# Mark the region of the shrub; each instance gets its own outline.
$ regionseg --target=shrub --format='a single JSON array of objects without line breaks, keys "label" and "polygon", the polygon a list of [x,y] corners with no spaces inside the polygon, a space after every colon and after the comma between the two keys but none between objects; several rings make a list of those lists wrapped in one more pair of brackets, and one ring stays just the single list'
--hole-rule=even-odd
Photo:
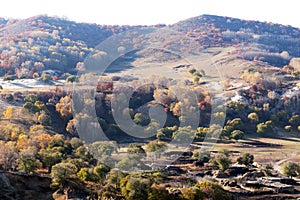
[{"label": "shrub", "polygon": [[235,130],[231,132],[231,138],[235,140],[243,139],[244,135],[244,132],[239,130]]},{"label": "shrub", "polygon": [[252,165],[254,160],[254,156],[251,154],[248,153],[244,154],[240,157],[237,159],[237,161],[239,164],[243,164],[247,166]]},{"label": "shrub", "polygon": [[49,82],[51,80],[51,76],[48,74],[42,74],[41,79],[41,80],[45,82]]},{"label": "shrub", "polygon": [[77,76],[72,75],[66,78],[66,82],[71,83],[78,81],[77,80]]},{"label": "shrub", "polygon": [[266,121],[265,123],[259,123],[257,126],[257,133],[263,133],[263,134],[272,132],[274,127],[273,123],[270,119],[270,121]]},{"label": "shrub", "polygon": [[285,163],[281,166],[281,170],[283,174],[283,175],[287,176],[292,177],[296,176],[300,174],[300,166],[297,164],[293,162],[287,162]]}]

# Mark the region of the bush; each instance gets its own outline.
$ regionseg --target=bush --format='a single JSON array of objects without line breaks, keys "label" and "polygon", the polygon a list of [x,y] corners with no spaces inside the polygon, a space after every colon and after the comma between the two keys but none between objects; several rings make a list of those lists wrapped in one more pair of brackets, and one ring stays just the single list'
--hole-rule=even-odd
[{"label": "bush", "polygon": [[299,115],[296,115],[292,116],[289,120],[289,124],[290,124],[295,127],[298,127],[296,126],[300,125],[300,116]]},{"label": "bush", "polygon": [[291,132],[292,130],[292,126],[288,125],[284,127],[284,128],[286,132]]},{"label": "bush", "polygon": [[224,190],[221,186],[216,183],[215,183],[208,181],[204,181],[196,185],[204,194],[204,199],[224,200],[231,200],[232,198],[232,196]]},{"label": "bush", "polygon": [[257,133],[263,133],[261,134],[269,133],[273,131],[274,126],[272,121],[267,121],[264,123],[259,123],[257,126]]},{"label": "bush", "polygon": [[139,113],[135,114],[134,118],[134,122],[139,125],[144,126],[148,125],[150,123],[150,119],[149,117],[142,114],[142,113]]},{"label": "bush", "polygon": [[222,154],[219,154],[215,157],[214,162],[217,166],[218,166],[220,170],[224,171],[224,170],[228,169],[231,163],[231,161],[227,156]]},{"label": "bush", "polygon": [[235,140],[243,139],[244,135],[244,132],[239,130],[235,130],[231,132],[231,138]]},{"label": "bush", "polygon": [[49,82],[51,80],[51,76],[48,74],[42,74],[41,79],[41,80],[45,82]]},{"label": "bush", "polygon": [[296,176],[300,174],[300,166],[297,164],[293,162],[287,162],[285,163],[281,166],[281,170],[283,174],[283,175],[287,176],[292,177]]},{"label": "bush", "polygon": [[137,200],[148,199],[148,197],[150,190],[152,184],[150,180],[145,178],[130,176],[132,175],[129,175],[122,179],[120,184],[121,188],[122,195],[127,199],[125,200]]},{"label": "bush", "polygon": [[77,76],[72,75],[66,78],[66,82],[71,83],[78,81],[77,80]]},{"label": "bush", "polygon": [[237,159],[238,164],[243,164],[247,166],[252,165],[254,160],[254,156],[248,153],[247,153],[245,154],[244,154],[240,157]]},{"label": "bush", "polygon": [[43,110],[40,115],[38,117],[38,122],[42,124],[43,125],[51,125],[52,123],[51,117],[45,112]]}]

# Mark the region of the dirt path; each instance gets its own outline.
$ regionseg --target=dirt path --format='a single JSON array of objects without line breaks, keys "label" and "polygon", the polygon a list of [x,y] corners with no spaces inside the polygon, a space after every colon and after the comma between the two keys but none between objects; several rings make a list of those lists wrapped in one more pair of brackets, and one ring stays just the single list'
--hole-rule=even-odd
[{"label": "dirt path", "polygon": [[274,163],[273,166],[274,170],[281,172],[280,171],[280,165],[285,162],[292,159],[292,158],[296,157],[297,154],[298,153],[294,152],[287,158]]}]

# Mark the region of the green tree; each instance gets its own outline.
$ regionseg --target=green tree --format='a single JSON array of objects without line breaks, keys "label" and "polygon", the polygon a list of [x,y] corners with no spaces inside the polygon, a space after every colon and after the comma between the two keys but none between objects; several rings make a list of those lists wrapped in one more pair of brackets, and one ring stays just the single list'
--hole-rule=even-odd
[{"label": "green tree", "polygon": [[89,162],[92,161],[93,157],[93,156],[88,150],[86,147],[87,146],[81,145],[83,146],[79,146],[75,151],[75,156]]},{"label": "green tree", "polygon": [[25,96],[24,100],[25,102],[29,102],[33,104],[37,101],[38,101],[38,97],[35,95],[33,94],[29,94]]},{"label": "green tree", "polygon": [[243,139],[244,135],[244,132],[239,130],[235,130],[231,132],[231,138],[235,140],[238,140]]},{"label": "green tree", "polygon": [[220,170],[224,171],[224,170],[228,169],[231,163],[231,162],[230,158],[226,156],[223,154],[219,154],[214,158],[216,159],[214,159]]},{"label": "green tree", "polygon": [[139,155],[144,156],[146,152],[145,151],[142,147],[141,145],[135,143],[131,143],[131,145],[130,143],[127,149],[127,152],[131,154],[135,154]]},{"label": "green tree", "polygon": [[51,186],[53,188],[60,188],[62,189],[67,188],[71,189],[72,188],[82,188],[82,181],[78,178],[77,173],[78,170],[74,164],[68,163],[58,163],[52,167],[51,174],[52,181]]},{"label": "green tree", "polygon": [[38,122],[42,124],[43,125],[51,125],[52,123],[51,117],[44,111],[42,111],[38,117]]},{"label": "green tree", "polygon": [[104,180],[108,173],[109,173],[110,169],[111,168],[105,165],[101,164],[99,165],[95,167],[94,166],[93,173],[94,174],[96,175],[98,180]]},{"label": "green tree", "polygon": [[289,120],[289,124],[290,124],[294,127],[296,127],[300,125],[300,116],[298,115],[293,115]]},{"label": "green tree", "polygon": [[92,183],[95,179],[93,174],[92,173],[92,169],[84,167],[85,168],[81,168],[79,171],[78,173],[77,171],[77,176],[78,176],[80,180],[85,181],[92,181]]},{"label": "green tree", "polygon": [[148,125],[150,123],[150,119],[149,117],[144,115],[145,114],[140,113],[136,113],[134,117],[134,122],[139,125],[144,126]]},{"label": "green tree", "polygon": [[166,150],[167,146],[165,142],[155,141],[150,141],[146,146],[145,148],[148,153],[153,153],[157,156],[158,156]]},{"label": "green tree", "polygon": [[189,70],[190,75],[191,74],[194,74],[197,70],[193,68],[194,69]]},{"label": "green tree", "polygon": [[172,138],[174,139],[173,142],[178,143],[190,143],[195,138],[196,134],[196,130],[192,130],[192,127],[190,126],[186,126],[184,127],[180,127],[174,132],[173,133],[173,134]]},{"label": "green tree", "polygon": [[172,126],[174,127],[168,127],[162,128],[158,130],[156,135],[157,139],[162,140],[164,140],[171,139],[173,134],[178,128],[177,126]]},{"label": "green tree", "polygon": [[149,170],[150,168],[144,164],[141,160],[141,156],[133,154],[128,154],[130,155],[125,156],[122,160],[117,163],[116,166],[118,168],[125,171],[132,171],[136,169],[143,170]]},{"label": "green tree", "polygon": [[252,154],[246,153],[244,154],[240,157],[237,159],[237,161],[239,164],[243,164],[247,166],[249,166],[253,164],[254,160],[254,156]]},{"label": "green tree", "polygon": [[281,170],[283,174],[283,175],[291,177],[294,177],[300,174],[300,166],[297,164],[293,162],[292,162],[288,161],[290,162],[285,162],[285,163],[281,165]]},{"label": "green tree", "polygon": [[72,83],[77,81],[77,76],[71,75],[72,76],[68,76],[66,79],[67,84],[68,83]]},{"label": "green tree", "polygon": [[204,181],[196,185],[204,194],[204,199],[224,200],[231,200],[232,198],[232,196],[224,190],[221,186],[216,183],[215,183],[208,181]]},{"label": "green tree", "polygon": [[106,179],[106,181],[110,184],[112,184],[115,188],[119,188],[120,187],[120,183],[122,179],[126,177],[129,174],[127,174],[120,170],[116,168],[112,169],[111,168],[110,172],[108,172]]},{"label": "green tree", "polygon": [[146,178],[137,177],[129,175],[122,179],[120,184],[121,188],[122,195],[127,199],[125,200],[143,200],[148,199],[148,196],[150,192],[150,188],[152,184],[150,180]]},{"label": "green tree", "polygon": [[192,187],[188,188],[182,188],[181,191],[182,195],[184,200],[198,200],[203,199],[204,195],[204,193],[197,187]]},{"label": "green tree", "polygon": [[55,149],[41,149],[39,153],[39,154],[41,157],[43,164],[47,167],[48,171],[48,172],[52,172],[51,171],[52,166],[62,161],[63,157],[63,154],[57,149],[53,148]]},{"label": "green tree", "polygon": [[49,82],[51,80],[51,76],[48,74],[44,74],[46,73],[42,74],[41,79],[41,80],[45,82]]},{"label": "green tree", "polygon": [[273,122],[269,120],[269,121],[264,122],[266,123],[259,123],[257,126],[257,133],[261,133],[263,134],[272,132],[274,127]]},{"label": "green tree", "polygon": [[116,142],[108,141],[104,142],[100,141],[98,141],[89,145],[89,149],[90,153],[94,156],[94,158],[98,159],[99,161],[104,163],[109,160],[112,153],[117,151],[118,147]]},{"label": "green tree", "polygon": [[18,163],[18,168],[16,168],[20,171],[28,173],[34,173],[36,169],[38,169],[42,167],[42,163],[34,157],[31,155],[23,155],[19,158]]}]

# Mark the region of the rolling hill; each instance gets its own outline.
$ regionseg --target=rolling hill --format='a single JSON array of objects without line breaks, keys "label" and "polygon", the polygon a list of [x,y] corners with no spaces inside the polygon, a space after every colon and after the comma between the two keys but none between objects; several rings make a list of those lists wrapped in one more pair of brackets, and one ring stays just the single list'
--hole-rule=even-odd
[{"label": "rolling hill", "polygon": [[[56,70],[60,76],[64,73],[76,73],[76,67],[78,63],[82,62],[87,55],[94,50],[93,48],[106,39],[111,36],[122,32],[136,29],[140,29],[147,26],[118,26],[78,23],[64,19],[42,15],[22,20],[8,20],[1,18],[0,23],[0,76],[15,76],[18,78],[31,78],[34,74],[40,76],[44,70]],[[233,47],[237,48],[238,54],[237,58],[247,60],[258,60],[269,64],[269,65],[282,67],[288,64],[293,57],[300,57],[300,29],[289,26],[285,26],[278,24],[254,21],[248,21],[234,18],[209,15],[203,15],[179,22],[168,27],[184,34],[191,39],[197,42],[201,48],[206,49],[214,47]],[[165,25],[157,25],[154,27],[166,27]],[[181,43],[184,46],[189,44]]]}]

